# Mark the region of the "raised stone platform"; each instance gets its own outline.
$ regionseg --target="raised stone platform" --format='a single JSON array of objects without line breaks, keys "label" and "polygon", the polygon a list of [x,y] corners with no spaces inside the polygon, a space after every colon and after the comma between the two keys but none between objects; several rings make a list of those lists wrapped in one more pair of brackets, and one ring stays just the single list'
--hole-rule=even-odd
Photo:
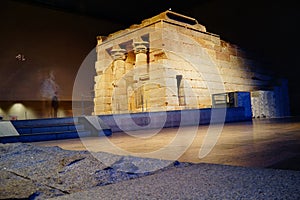
[{"label": "raised stone platform", "polygon": [[[102,135],[109,136],[114,132],[152,129],[173,127],[188,126],[201,125],[213,123],[225,123],[241,121],[252,120],[252,118],[247,115],[244,107],[234,107],[230,108],[197,109],[173,111],[140,113],[91,116],[85,116],[77,117],[28,120],[15,120],[10,122],[17,132],[17,135],[4,135],[0,137],[0,143],[25,142],[29,142],[64,139]],[[0,125],[1,132],[5,131]]]},{"label": "raised stone platform", "polygon": [[[23,120],[16,120],[6,122],[11,124],[14,129],[15,129],[17,134],[11,135],[13,134],[7,135],[1,134],[0,141],[2,143],[25,142],[31,142],[53,140],[68,139],[81,137],[96,136],[96,134],[92,128],[90,127],[87,128],[84,124],[79,122],[79,117],[70,117],[66,118],[53,118],[45,119]],[[105,132],[106,135],[110,135],[112,133],[108,127],[103,133]],[[2,127],[4,126],[0,126],[1,132],[7,130]]]},{"label": "raised stone platform", "polygon": [[176,127],[194,125],[204,125],[216,122],[217,123],[227,123],[232,122],[252,120],[252,118],[245,114],[245,107],[233,107],[231,108],[215,108],[182,110],[161,112],[148,112],[140,113],[124,114],[104,115],[100,115],[99,118],[101,119],[111,128],[112,132],[126,131],[130,131],[146,129],[150,129]]}]

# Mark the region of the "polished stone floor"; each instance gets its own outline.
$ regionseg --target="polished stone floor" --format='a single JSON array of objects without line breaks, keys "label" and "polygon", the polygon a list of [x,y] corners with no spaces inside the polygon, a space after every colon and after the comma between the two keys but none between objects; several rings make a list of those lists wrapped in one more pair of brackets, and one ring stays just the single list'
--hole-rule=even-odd
[{"label": "polished stone floor", "polygon": [[274,166],[279,168],[288,164],[287,168],[299,170],[300,152],[300,118],[282,118],[280,119],[253,119],[252,121],[244,122],[227,123],[223,126],[219,125],[210,126],[206,125],[194,127],[167,128],[159,130],[145,130],[113,133],[110,137],[103,136],[41,142],[35,142],[34,144],[45,146],[59,146],[64,149],[73,150],[87,150],[91,152],[95,152],[102,151],[122,155],[128,155],[173,160],[177,160],[182,162],[205,163],[212,163],[239,166],[262,167],[270,167]]}]

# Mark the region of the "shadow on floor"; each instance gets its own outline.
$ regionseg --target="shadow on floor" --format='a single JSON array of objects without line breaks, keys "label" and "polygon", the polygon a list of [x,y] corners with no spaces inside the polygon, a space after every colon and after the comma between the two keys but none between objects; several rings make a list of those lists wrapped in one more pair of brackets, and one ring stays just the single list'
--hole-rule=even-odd
[{"label": "shadow on floor", "polygon": [[300,155],[297,155],[297,156],[287,159],[272,165],[267,167],[268,168],[276,169],[291,170],[300,171]]}]

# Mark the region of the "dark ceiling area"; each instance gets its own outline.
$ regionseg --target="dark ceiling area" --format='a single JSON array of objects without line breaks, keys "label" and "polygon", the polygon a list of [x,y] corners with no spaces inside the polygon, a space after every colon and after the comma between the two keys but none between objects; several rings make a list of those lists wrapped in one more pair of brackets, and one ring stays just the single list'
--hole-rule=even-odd
[{"label": "dark ceiling area", "polygon": [[283,63],[289,62],[289,64],[294,65],[293,58],[287,59],[292,53],[292,58],[297,53],[292,49],[295,43],[299,44],[298,40],[293,37],[300,34],[297,24],[299,21],[300,17],[295,1],[288,0],[284,1],[258,0],[247,1],[233,0],[228,1],[220,0],[191,0],[187,1],[177,0],[170,0],[160,1],[156,0],[148,1],[133,1],[115,0],[113,1],[91,0],[14,0],[14,1],[20,2],[36,6],[90,17],[98,19],[102,19],[123,25],[122,28],[126,28],[131,25],[142,21],[168,9],[196,18],[202,24],[206,26],[208,31],[219,35],[226,41],[237,44],[247,49],[262,59],[273,61],[273,65],[277,65],[276,68],[280,67]]},{"label": "dark ceiling area", "polygon": [[112,1],[94,0],[33,0],[15,0],[17,1],[30,4],[48,8],[51,9],[55,9],[76,14],[84,15],[92,17],[115,21],[119,23],[126,23],[139,22],[146,18],[152,17],[154,15],[164,11],[170,8],[183,12],[187,11],[195,5],[198,5],[208,1],[206,0],[191,0],[187,2],[180,0],[172,0],[160,1],[156,0],[148,1],[132,1],[116,0]]}]

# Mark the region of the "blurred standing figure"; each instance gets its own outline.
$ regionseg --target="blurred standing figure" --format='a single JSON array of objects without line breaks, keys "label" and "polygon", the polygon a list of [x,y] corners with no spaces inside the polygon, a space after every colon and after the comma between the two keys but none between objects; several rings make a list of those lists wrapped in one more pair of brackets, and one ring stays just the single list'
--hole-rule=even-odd
[{"label": "blurred standing figure", "polygon": [[[59,90],[59,86],[55,81],[55,77],[53,71],[51,71],[46,79],[44,79],[41,85],[41,92],[40,90],[43,100],[43,109],[44,117],[49,118],[47,117],[52,117],[52,108],[55,108],[53,107],[52,106],[52,98],[55,97],[57,98],[58,90]],[[58,103],[57,106],[58,108]]]},{"label": "blurred standing figure", "polygon": [[55,92],[54,97],[53,95],[51,105],[53,109],[53,117],[56,118],[57,118],[57,113],[59,105],[57,94],[57,92]]}]

